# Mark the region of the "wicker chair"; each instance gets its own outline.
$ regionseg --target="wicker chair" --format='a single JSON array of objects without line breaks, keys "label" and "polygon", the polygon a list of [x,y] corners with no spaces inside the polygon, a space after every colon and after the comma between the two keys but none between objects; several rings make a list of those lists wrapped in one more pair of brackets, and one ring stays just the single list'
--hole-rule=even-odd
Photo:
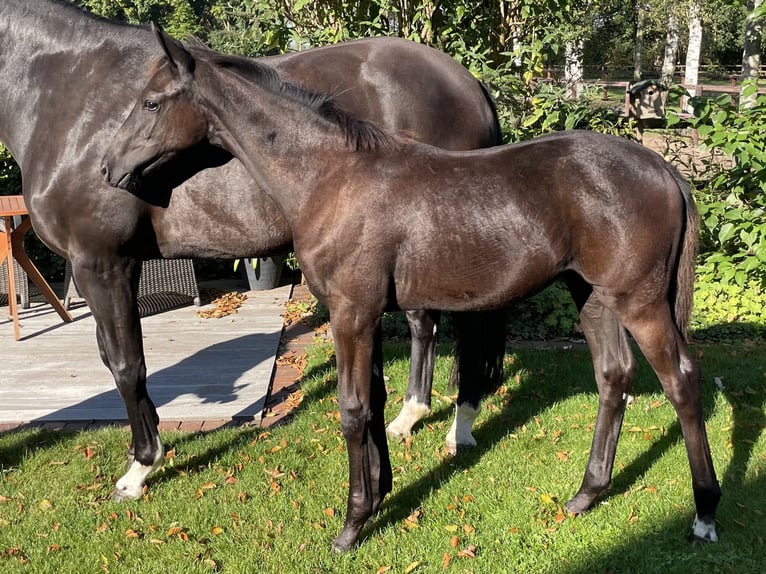
[{"label": "wicker chair", "polygon": [[[139,285],[138,296],[139,313],[143,317],[194,303],[198,307],[201,303],[192,260],[188,259],[156,259],[144,261]],[[64,307],[69,309],[72,298],[82,298],[73,281],[71,264],[68,260],[65,267],[64,294]]]},{"label": "wicker chair", "polygon": [[[13,262],[14,266],[15,288],[21,307],[26,309],[30,307],[30,293],[28,277],[26,273],[21,267],[15,259]],[[8,261],[6,260],[0,267],[0,305],[8,305],[8,274],[7,267]]]}]

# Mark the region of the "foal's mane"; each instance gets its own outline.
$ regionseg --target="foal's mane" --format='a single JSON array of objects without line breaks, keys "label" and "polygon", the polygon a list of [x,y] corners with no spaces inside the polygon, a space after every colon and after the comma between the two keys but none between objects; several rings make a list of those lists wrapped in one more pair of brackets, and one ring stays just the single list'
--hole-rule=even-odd
[{"label": "foal's mane", "polygon": [[308,108],[340,129],[348,146],[354,151],[371,151],[395,147],[396,138],[369,121],[358,118],[342,109],[330,95],[310,91],[288,82],[283,81],[274,69],[248,58],[221,54],[195,46],[187,46],[195,54],[205,53],[204,60],[211,65],[230,71],[272,92]]}]

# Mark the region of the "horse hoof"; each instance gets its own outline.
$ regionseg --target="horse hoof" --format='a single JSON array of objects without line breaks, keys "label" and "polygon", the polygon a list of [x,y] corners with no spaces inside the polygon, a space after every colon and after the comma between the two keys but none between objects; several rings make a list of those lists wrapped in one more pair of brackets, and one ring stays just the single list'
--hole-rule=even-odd
[{"label": "horse hoof", "polygon": [[569,501],[564,506],[567,511],[572,513],[578,515],[582,514],[588,511],[591,507],[592,503],[592,499],[581,495],[577,495]]},{"label": "horse hoof", "polygon": [[444,443],[449,454],[455,456],[460,451],[464,451],[476,447],[477,443],[475,439],[471,436],[471,441],[455,442],[448,440]]},{"label": "horse hoof", "polygon": [[357,540],[356,537],[345,536],[342,532],[333,542],[332,547],[332,551],[336,553],[344,553],[352,549],[355,545]]},{"label": "horse hoof", "polygon": [[696,516],[695,517],[690,538],[691,543],[714,543],[718,542],[718,537],[715,526],[715,521],[705,521]]},{"label": "horse hoof", "polygon": [[403,429],[396,426],[392,422],[386,429],[386,434],[389,438],[394,439],[411,436],[411,429]]},{"label": "horse hoof", "polygon": [[142,496],[143,492],[143,488],[138,489],[137,491],[126,486],[122,486],[122,487],[118,484],[113,491],[111,499],[116,502],[121,502],[129,500],[134,500],[138,499]]},{"label": "horse hoof", "polygon": [[416,400],[412,399],[405,402],[400,413],[387,427],[386,432],[389,437],[393,438],[410,436],[412,429],[416,423],[428,416],[430,413],[430,406],[420,403]]}]

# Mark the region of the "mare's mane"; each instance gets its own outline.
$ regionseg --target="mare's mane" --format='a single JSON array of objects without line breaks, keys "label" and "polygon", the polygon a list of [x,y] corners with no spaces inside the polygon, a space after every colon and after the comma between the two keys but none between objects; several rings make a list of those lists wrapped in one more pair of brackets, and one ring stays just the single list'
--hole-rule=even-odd
[{"label": "mare's mane", "polygon": [[195,55],[204,54],[204,61],[212,65],[232,72],[274,93],[306,107],[339,128],[348,146],[354,151],[371,151],[395,147],[396,138],[369,121],[358,118],[342,109],[330,95],[314,92],[282,80],[274,69],[248,58],[220,54],[196,45],[186,46]]}]

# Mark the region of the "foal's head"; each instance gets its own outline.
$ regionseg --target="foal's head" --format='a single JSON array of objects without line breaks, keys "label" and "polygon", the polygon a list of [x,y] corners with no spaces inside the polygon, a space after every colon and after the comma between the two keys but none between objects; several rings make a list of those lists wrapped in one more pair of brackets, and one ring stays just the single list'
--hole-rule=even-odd
[{"label": "foal's head", "polygon": [[175,156],[179,152],[190,148],[206,139],[208,134],[208,121],[202,111],[195,96],[193,77],[196,61],[183,46],[156,26],[151,26],[166,56],[157,62],[150,72],[150,79],[131,112],[116,134],[105,155],[102,165],[102,172],[110,185],[126,188],[130,186],[132,175],[146,175]]}]

